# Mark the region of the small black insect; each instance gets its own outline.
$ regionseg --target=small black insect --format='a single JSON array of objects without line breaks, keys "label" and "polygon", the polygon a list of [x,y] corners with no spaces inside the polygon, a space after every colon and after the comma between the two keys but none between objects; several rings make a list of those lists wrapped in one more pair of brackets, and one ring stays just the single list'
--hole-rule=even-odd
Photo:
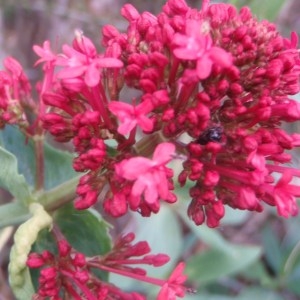
[{"label": "small black insect", "polygon": [[210,142],[217,142],[217,143],[221,142],[223,131],[222,127],[215,125],[216,126],[211,126],[205,129],[198,138],[197,141],[199,144],[204,145],[208,144]]}]

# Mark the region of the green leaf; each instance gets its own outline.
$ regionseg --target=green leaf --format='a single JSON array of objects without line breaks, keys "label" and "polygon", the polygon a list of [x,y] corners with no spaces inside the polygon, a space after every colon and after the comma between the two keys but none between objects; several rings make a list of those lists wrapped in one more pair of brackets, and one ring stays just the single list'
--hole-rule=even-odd
[{"label": "green leaf", "polygon": [[17,160],[15,156],[11,153],[0,146],[0,160],[1,164],[0,173],[0,186],[4,188],[12,194],[16,199],[24,204],[29,203],[32,198],[31,194],[30,189],[23,175],[18,174],[18,169]]},{"label": "green leaf", "polygon": [[184,297],[184,300],[230,300],[235,299],[230,296],[216,295],[214,295],[204,294],[200,292],[199,295],[188,295]]},{"label": "green leaf", "polygon": [[284,267],[284,271],[283,271],[285,276],[291,274],[293,270],[295,270],[296,267],[299,267],[300,255],[300,241],[299,241],[290,253],[285,263]]},{"label": "green leaf", "polygon": [[[111,240],[108,231],[109,224],[105,222],[97,212],[91,209],[82,211],[75,210],[72,204],[68,204],[55,212],[53,216],[54,222],[59,228],[73,248],[87,256],[103,255],[110,251],[111,247]],[[40,234],[33,248],[33,252],[41,252],[46,249],[54,253],[57,253],[56,245],[50,233],[44,230]],[[109,275],[105,272],[101,272],[97,270],[93,272],[103,280],[107,280]],[[37,281],[38,273],[31,270],[31,272],[35,286],[37,288]]]},{"label": "green leaf", "polygon": [[[135,242],[147,240],[151,249],[151,254],[163,253],[169,255],[170,261],[163,266],[159,267],[140,265],[138,266],[148,271],[147,272],[148,276],[161,278],[165,278],[175,267],[180,257],[181,257],[184,246],[182,233],[180,224],[176,215],[169,205],[162,205],[158,214],[154,214],[149,218],[143,217],[136,213],[131,216],[131,222],[130,228],[134,227],[134,232],[136,236]],[[133,279],[127,278],[112,274],[110,274],[110,282],[117,284],[120,287],[127,290],[137,290],[139,289],[143,291],[147,290],[147,293],[154,289],[154,285],[144,284],[139,282],[137,288],[137,281]]]},{"label": "green leaf", "polygon": [[238,225],[243,223],[247,219],[249,215],[249,211],[244,210],[232,209],[231,207],[227,206],[225,206],[225,214],[221,221],[221,226],[224,225]]},{"label": "green leaf", "polygon": [[202,286],[206,284],[217,280],[223,277],[237,273],[241,271],[256,261],[259,257],[261,253],[261,248],[254,246],[249,246],[231,245],[231,252],[224,252],[220,249],[211,249],[204,251],[197,255],[193,257],[188,261],[187,266],[186,272],[189,278],[190,279],[195,281]]},{"label": "green leaf", "polygon": [[34,186],[35,178],[35,162],[34,147],[32,142],[30,141],[27,142],[23,134],[17,128],[10,126],[6,126],[5,130],[0,132],[0,139],[2,147],[14,154],[18,162],[18,168],[20,173],[23,174],[27,181],[31,186]]},{"label": "green leaf", "polygon": [[183,300],[250,300],[257,299],[262,300],[260,299],[267,300],[284,300],[281,296],[270,290],[265,289],[261,288],[249,288],[244,289],[239,295],[235,296],[230,295],[232,296],[218,294],[214,294],[204,293],[200,290],[199,292],[194,295],[186,295]]},{"label": "green leaf", "polygon": [[266,226],[263,231],[262,234],[262,239],[264,247],[264,253],[267,260],[270,265],[274,271],[278,274],[283,264],[283,259],[284,259],[282,251],[281,253],[281,248],[277,235],[271,230],[270,226]]},{"label": "green leaf", "polygon": [[88,256],[104,254],[110,251],[111,247],[111,240],[108,231],[109,224],[105,222],[99,214],[99,213],[92,209],[79,211],[74,208],[72,204],[67,204],[62,208],[57,211],[54,216],[55,223],[57,224],[62,232],[74,248]]},{"label": "green leaf", "polygon": [[255,15],[258,19],[263,20],[261,19],[266,19],[270,21],[275,21],[279,13],[281,8],[286,0],[274,0],[270,1],[252,0],[232,0],[228,2],[239,8],[243,6],[249,6],[251,10],[253,15]]},{"label": "green leaf", "polygon": [[261,261],[257,261],[254,263],[242,272],[242,277],[247,279],[251,281],[259,282],[261,286],[265,287],[272,288],[276,287],[277,283],[276,279],[272,277],[267,273],[266,269]]},{"label": "green leaf", "polygon": [[256,288],[248,288],[243,291],[242,292],[240,295],[232,299],[239,300],[251,300],[255,299],[272,300],[283,300],[282,296],[278,294],[273,291],[258,287]]},{"label": "green leaf", "polygon": [[206,293],[202,293],[200,290],[199,293],[194,294],[196,295],[186,295],[184,298],[184,300],[231,300],[236,299],[231,296],[219,295],[214,295]]},{"label": "green leaf", "polygon": [[[25,177],[30,185],[35,186],[35,181],[36,157],[35,155],[34,144],[32,140],[27,141],[22,133],[18,129],[8,125],[0,134],[0,140],[3,147],[14,154],[18,161],[19,170]],[[72,167],[72,161],[74,156],[68,152],[54,148],[45,142],[44,145],[45,173],[45,189],[48,190],[78,175]]]},{"label": "green leaf", "polygon": [[224,252],[225,251],[230,252],[231,250],[231,246],[222,236],[218,231],[217,229],[208,228],[206,225],[196,226],[193,221],[189,219],[186,212],[187,210],[186,205],[181,204],[176,207],[178,213],[181,217],[185,223],[197,237],[205,243],[213,248],[219,249]]},{"label": "green leaf", "polygon": [[186,204],[181,204],[177,206],[177,211],[185,223],[198,238],[211,248],[191,258],[187,264],[187,273],[191,279],[193,279],[202,285],[216,280],[222,277],[236,273],[241,271],[256,261],[259,257],[261,253],[260,247],[254,246],[241,246],[232,244],[226,241],[218,231],[219,230],[209,228],[204,225],[200,226],[196,226],[188,217],[186,213]]},{"label": "green leaf", "polygon": [[72,168],[72,163],[74,156],[70,153],[66,151],[59,150],[53,147],[46,143],[44,147],[45,151],[45,189],[50,189],[58,185],[67,180],[78,176],[78,173],[74,171],[73,166]]},{"label": "green leaf", "polygon": [[252,0],[250,4],[250,8],[253,14],[257,16],[260,19],[266,19],[270,21],[275,21],[279,13],[281,8],[285,1],[286,0],[274,0],[270,1]]},{"label": "green leaf", "polygon": [[152,254],[159,253],[163,253],[168,254],[171,260],[164,266],[157,268],[152,267],[146,268],[149,275],[154,277],[158,276],[159,277],[170,272],[175,266],[182,253],[184,247],[183,242],[183,238],[180,224],[176,215],[169,205],[162,205],[158,214],[153,214],[150,218],[146,218],[136,213],[133,216],[132,222],[134,223],[136,227],[134,231],[136,236],[136,241],[146,240],[149,244]]},{"label": "green leaf", "polygon": [[299,234],[300,220],[300,216],[297,216],[284,221],[285,229],[285,233],[281,241],[281,246],[284,251],[285,255],[290,255],[290,253],[299,242],[300,240]]},{"label": "green leaf", "polygon": [[300,296],[300,284],[299,286],[300,278],[300,266],[298,265],[297,269],[296,267],[292,274],[289,274],[288,278],[286,278],[285,285],[288,290],[291,291],[299,296]]},{"label": "green leaf", "polygon": [[0,228],[2,228],[11,225],[16,225],[22,223],[27,220],[31,216],[29,212],[27,207],[18,202],[11,202],[0,206]]}]

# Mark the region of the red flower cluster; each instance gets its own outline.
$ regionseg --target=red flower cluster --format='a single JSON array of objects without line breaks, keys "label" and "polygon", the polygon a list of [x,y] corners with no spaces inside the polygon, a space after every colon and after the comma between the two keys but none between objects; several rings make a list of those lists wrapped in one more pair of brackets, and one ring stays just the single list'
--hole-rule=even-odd
[{"label": "red flower cluster", "polygon": [[111,251],[103,256],[88,257],[72,248],[56,228],[53,231],[57,241],[58,254],[55,255],[46,250],[40,254],[36,253],[31,253],[27,260],[27,265],[31,268],[42,268],[40,272],[38,292],[33,297],[34,300],[43,299],[59,300],[64,298],[65,294],[70,296],[74,299],[101,300],[109,299],[136,300],[140,300],[147,299],[142,295],[135,292],[128,293],[121,290],[117,287],[100,279],[93,273],[92,269],[97,269],[114,273],[157,285],[163,287],[157,298],[163,300],[170,299],[175,299],[176,296],[183,297],[185,293],[186,289],[183,284],[186,279],[186,275],[182,275],[184,264],[180,263],[171,275],[169,280],[165,280],[147,277],[145,270],[141,268],[131,267],[131,265],[152,265],[156,267],[162,266],[169,261],[169,257],[163,254],[149,255],[150,249],[148,243],[144,241],[132,244],[135,237],[133,233],[128,234],[118,239],[115,243]]},{"label": "red flower cluster", "polygon": [[24,72],[22,67],[14,58],[10,57],[6,57],[3,62],[5,69],[4,71],[0,71],[0,129],[4,128],[6,124],[15,124],[19,125],[21,129],[28,129],[29,124],[25,113],[25,109],[34,107],[31,97],[30,92],[30,85],[27,77]]},{"label": "red flower cluster", "polygon": [[[224,205],[243,210],[262,211],[264,202],[277,208],[278,214],[285,217],[297,214],[298,210],[295,197],[300,196],[300,188],[291,181],[300,175],[300,171],[283,165],[291,161],[291,155],[285,151],[300,146],[300,134],[288,134],[280,127],[283,122],[293,122],[300,119],[300,104],[287,97],[299,92],[300,61],[296,33],[292,34],[291,40],[282,37],[271,22],[257,20],[246,7],[238,11],[230,4],[214,4],[209,6],[207,0],[200,11],[188,7],[184,0],[169,0],[157,16],[147,12],[140,14],[130,3],[124,6],[121,13],[130,22],[126,32],[122,33],[111,25],[103,27],[103,38],[104,54],[99,54],[92,42],[78,31],[72,46],[64,45],[62,53],[53,54],[47,41],[43,47],[33,47],[44,64],[45,76],[41,91],[42,101],[53,110],[43,116],[44,128],[50,131],[58,141],[64,142],[72,140],[78,156],[74,161],[74,170],[87,173],[82,177],[77,190],[78,197],[74,205],[79,209],[88,208],[96,202],[100,192],[105,211],[113,216],[122,216],[129,209],[140,212],[144,217],[159,211],[161,200],[171,203],[175,201],[173,171],[165,165],[173,159],[184,157],[183,168],[179,176],[179,182],[182,187],[189,181],[193,183],[190,193],[192,200],[187,212],[197,225],[206,222],[209,227],[216,227],[224,214]],[[137,91],[136,96],[131,99],[119,95],[123,88]]]}]

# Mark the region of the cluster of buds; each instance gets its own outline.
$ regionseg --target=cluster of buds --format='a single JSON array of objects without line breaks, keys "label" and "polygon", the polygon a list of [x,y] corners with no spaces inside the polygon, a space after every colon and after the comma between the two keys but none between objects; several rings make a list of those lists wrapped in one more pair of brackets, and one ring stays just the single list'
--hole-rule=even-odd
[{"label": "cluster of buds", "polygon": [[43,299],[51,299],[56,300],[65,299],[64,295],[70,296],[74,299],[101,300],[109,299],[140,300],[147,299],[138,292],[124,292],[114,285],[102,280],[94,274],[92,270],[98,270],[117,274],[153,284],[161,287],[157,300],[175,299],[176,296],[183,297],[187,289],[182,285],[187,278],[182,273],[184,267],[183,262],[179,264],[167,280],[148,277],[145,270],[139,267],[130,267],[137,265],[151,265],[155,267],[161,266],[169,261],[169,257],[164,254],[151,255],[149,246],[147,242],[140,242],[132,244],[135,237],[133,233],[128,234],[118,239],[115,243],[111,251],[103,256],[87,257],[73,248],[62,235],[60,231],[56,228],[53,232],[57,242],[58,253],[55,255],[46,250],[41,253],[31,253],[27,260],[27,265],[31,268],[41,268],[38,291],[32,298],[36,300]]},{"label": "cluster of buds", "polygon": [[[297,47],[297,35],[293,32],[290,40],[281,36],[273,23],[257,20],[246,7],[238,11],[230,4],[210,4],[205,0],[200,11],[189,8],[183,0],[169,0],[157,16],[147,12],[141,14],[130,4],[125,5],[121,12],[130,24],[124,34],[111,25],[103,27],[103,44],[106,52],[99,54],[91,40],[78,31],[72,45],[63,45],[63,53],[52,53],[48,40],[43,47],[35,46],[34,50],[42,58],[37,62],[44,62],[45,78],[41,94],[43,103],[53,109],[43,116],[44,128],[53,134],[58,141],[64,142],[72,140],[78,156],[74,159],[74,170],[86,173],[81,179],[77,189],[76,209],[85,209],[93,205],[100,198],[107,213],[115,217],[123,215],[130,209],[146,216],[159,211],[161,201],[172,203],[176,201],[174,190],[174,171],[165,165],[175,159],[184,158],[178,180],[181,186],[191,181],[190,195],[192,199],[188,209],[188,214],[198,226],[205,222],[211,227],[217,227],[224,214],[224,205],[243,210],[262,211],[264,203],[277,207],[278,214],[285,217],[298,213],[295,197],[300,196],[300,188],[292,183],[293,178],[300,176],[299,170],[282,165],[291,161],[291,155],[285,151],[300,146],[300,135],[288,133],[279,127],[284,122],[293,122],[300,119],[300,104],[287,97],[299,92],[300,61]],[[124,90],[136,94],[129,99]]]},{"label": "cluster of buds", "polygon": [[10,57],[6,57],[3,62],[5,70],[0,71],[0,129],[4,128],[6,124],[14,125],[18,125],[20,129],[25,131],[29,129],[29,123],[27,119],[26,113],[26,109],[32,110],[35,106],[32,101],[31,96],[31,87],[28,79],[23,70],[22,66],[14,58]]},{"label": "cluster of buds", "polygon": [[[285,132],[281,124],[300,120],[300,104],[288,96],[299,93],[300,60],[297,35],[293,32],[290,39],[282,37],[272,23],[257,20],[246,7],[238,11],[230,4],[209,4],[209,0],[204,0],[201,10],[192,9],[182,0],[168,0],[157,17],[149,12],[140,13],[128,3],[120,11],[129,24],[125,33],[110,25],[105,26],[102,31],[103,53],[99,53],[92,41],[77,29],[72,45],[63,45],[61,53],[54,53],[48,40],[41,46],[35,45],[34,50],[39,57],[37,64],[43,64],[44,78],[39,85],[40,102],[32,103],[28,80],[18,62],[9,56],[4,62],[5,71],[0,71],[0,129],[7,124],[17,125],[27,134],[50,132],[58,142],[71,142],[77,155],[72,163],[75,171],[83,173],[76,190],[75,208],[85,210],[101,200],[105,213],[117,218],[131,210],[146,216],[159,212],[162,202],[176,203],[175,182],[182,187],[188,186],[191,199],[187,214],[198,225],[205,223],[210,227],[217,227],[225,213],[224,205],[237,209],[261,212],[266,204],[276,207],[279,215],[285,217],[296,215],[298,211],[296,197],[300,196],[300,187],[294,179],[300,176],[300,171],[287,165],[293,159],[289,151],[300,146],[300,134]],[[58,255],[48,252],[30,254],[27,264],[31,269],[42,267],[36,299],[62,299],[66,295],[76,299],[145,299],[140,293],[127,293],[100,279],[92,272],[93,268],[126,276],[161,286],[158,300],[172,300],[183,296],[186,291],[184,287],[183,263],[179,264],[168,280],[149,278],[143,269],[129,267],[133,264],[163,265],[169,259],[164,254],[150,255],[147,241],[131,245],[135,235],[130,234],[118,240],[112,250],[103,256],[86,257],[68,244],[56,227],[53,231],[57,244]],[[34,112],[38,117],[33,126],[29,126],[26,111]],[[181,170],[174,172],[170,163],[174,160],[179,161]]]}]

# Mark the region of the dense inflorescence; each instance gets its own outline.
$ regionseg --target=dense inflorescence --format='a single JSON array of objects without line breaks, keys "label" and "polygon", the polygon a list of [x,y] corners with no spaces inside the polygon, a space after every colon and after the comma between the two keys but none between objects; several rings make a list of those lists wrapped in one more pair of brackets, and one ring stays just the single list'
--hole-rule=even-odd
[{"label": "dense inflorescence", "polygon": [[0,71],[0,129],[4,128],[6,124],[15,125],[15,124],[19,126],[21,130],[28,130],[29,124],[26,114],[23,112],[27,109],[35,108],[30,93],[31,89],[29,81],[23,70],[22,66],[12,57],[8,57],[4,59],[3,63],[5,70]]},{"label": "dense inflorescence", "polygon": [[[146,216],[159,211],[161,201],[172,203],[176,201],[174,190],[174,171],[165,165],[179,157],[184,160],[178,180],[181,186],[191,181],[190,195],[192,199],[188,209],[188,214],[198,226],[206,221],[208,226],[216,227],[224,214],[224,205],[239,209],[262,211],[264,202],[277,208],[278,214],[285,217],[297,214],[298,210],[295,198],[300,195],[300,188],[292,183],[292,179],[300,175],[299,170],[283,165],[291,161],[291,155],[286,152],[300,145],[300,135],[288,133],[280,127],[283,122],[293,122],[300,119],[300,108],[298,103],[288,97],[299,92],[300,61],[297,46],[297,35],[293,33],[290,40],[281,36],[273,23],[257,20],[246,7],[238,11],[229,4],[209,4],[205,0],[201,11],[189,8],[184,1],[170,0],[164,6],[161,13],[155,16],[148,12],[140,13],[130,4],[123,6],[121,13],[129,22],[126,32],[121,32],[111,25],[104,26],[102,43],[106,50],[100,55],[91,41],[78,30],[72,46],[63,45],[63,52],[56,54],[51,51],[49,42],[45,42],[43,48],[35,45],[34,50],[41,57],[38,63],[44,63],[45,77],[41,91],[41,97],[45,106],[52,107],[51,111],[43,115],[43,126],[61,142],[72,141],[78,155],[74,160],[74,170],[84,172],[77,189],[76,209],[85,209],[95,204],[100,194],[105,211],[115,217],[123,215],[130,209]],[[136,91],[132,99],[126,95],[125,89]]]},{"label": "dense inflorescence", "polygon": [[181,297],[185,294],[186,289],[182,284],[186,280],[186,276],[182,274],[184,264],[180,263],[170,276],[168,280],[165,280],[147,277],[145,270],[135,265],[151,265],[157,267],[161,266],[169,261],[169,257],[164,254],[147,254],[151,251],[148,243],[144,241],[133,244],[134,234],[130,233],[116,240],[111,251],[102,256],[87,257],[82,253],[73,248],[63,236],[61,232],[56,228],[53,231],[57,246],[57,255],[45,250],[41,253],[31,253],[27,260],[27,265],[31,268],[41,268],[39,280],[39,286],[38,291],[33,297],[33,299],[49,299],[58,300],[63,299],[67,295],[74,299],[104,300],[109,299],[132,300],[140,300],[147,299],[141,294],[136,292],[128,293],[121,290],[116,286],[105,281],[95,275],[95,270],[101,271],[103,277],[106,272],[114,273],[150,283],[161,286],[161,290],[158,296],[158,300],[174,299],[175,295]]},{"label": "dense inflorescence", "polygon": [[[77,197],[73,203],[78,210],[90,208],[99,200],[107,214],[117,218],[132,210],[146,216],[159,212],[162,202],[173,203],[177,201],[175,185],[188,188],[191,199],[187,211],[188,216],[198,225],[205,223],[210,227],[217,227],[224,214],[226,205],[235,209],[261,212],[266,204],[276,207],[279,215],[285,217],[294,216],[299,212],[296,197],[300,197],[299,170],[290,166],[292,162],[291,150],[300,146],[300,134],[287,132],[282,125],[300,120],[300,103],[288,97],[299,93],[300,59],[296,32],[289,39],[282,37],[272,23],[257,20],[246,7],[238,11],[230,4],[209,4],[209,0],[204,0],[201,10],[192,9],[182,0],[168,0],[157,17],[149,12],[139,13],[130,3],[123,6],[121,14],[129,23],[124,33],[109,24],[102,29],[103,52],[99,52],[91,40],[77,29],[72,45],[63,44],[61,53],[54,53],[48,40],[41,46],[32,47],[39,57],[37,64],[43,64],[44,79],[37,85],[39,101],[32,101],[29,82],[20,64],[11,56],[4,60],[4,71],[0,71],[0,130],[8,124],[16,126],[29,138],[35,141],[38,171],[35,191],[43,190],[42,138],[48,131],[59,143],[72,142],[76,156],[73,161],[74,170],[83,174],[76,188]],[[40,268],[39,287],[34,299],[61,299],[65,296],[74,299],[145,299],[137,292],[127,293],[96,276],[92,269],[118,274],[160,286],[159,300],[174,300],[189,291],[183,284],[187,277],[183,273],[184,264],[180,262],[167,281],[148,277],[144,269],[131,267],[136,264],[164,265],[169,259],[165,254],[150,255],[150,249],[147,242],[132,243],[135,235],[129,234],[117,240],[108,254],[89,257],[73,249],[55,223],[51,231],[57,246],[57,252],[30,253],[26,264],[31,268]]]}]

